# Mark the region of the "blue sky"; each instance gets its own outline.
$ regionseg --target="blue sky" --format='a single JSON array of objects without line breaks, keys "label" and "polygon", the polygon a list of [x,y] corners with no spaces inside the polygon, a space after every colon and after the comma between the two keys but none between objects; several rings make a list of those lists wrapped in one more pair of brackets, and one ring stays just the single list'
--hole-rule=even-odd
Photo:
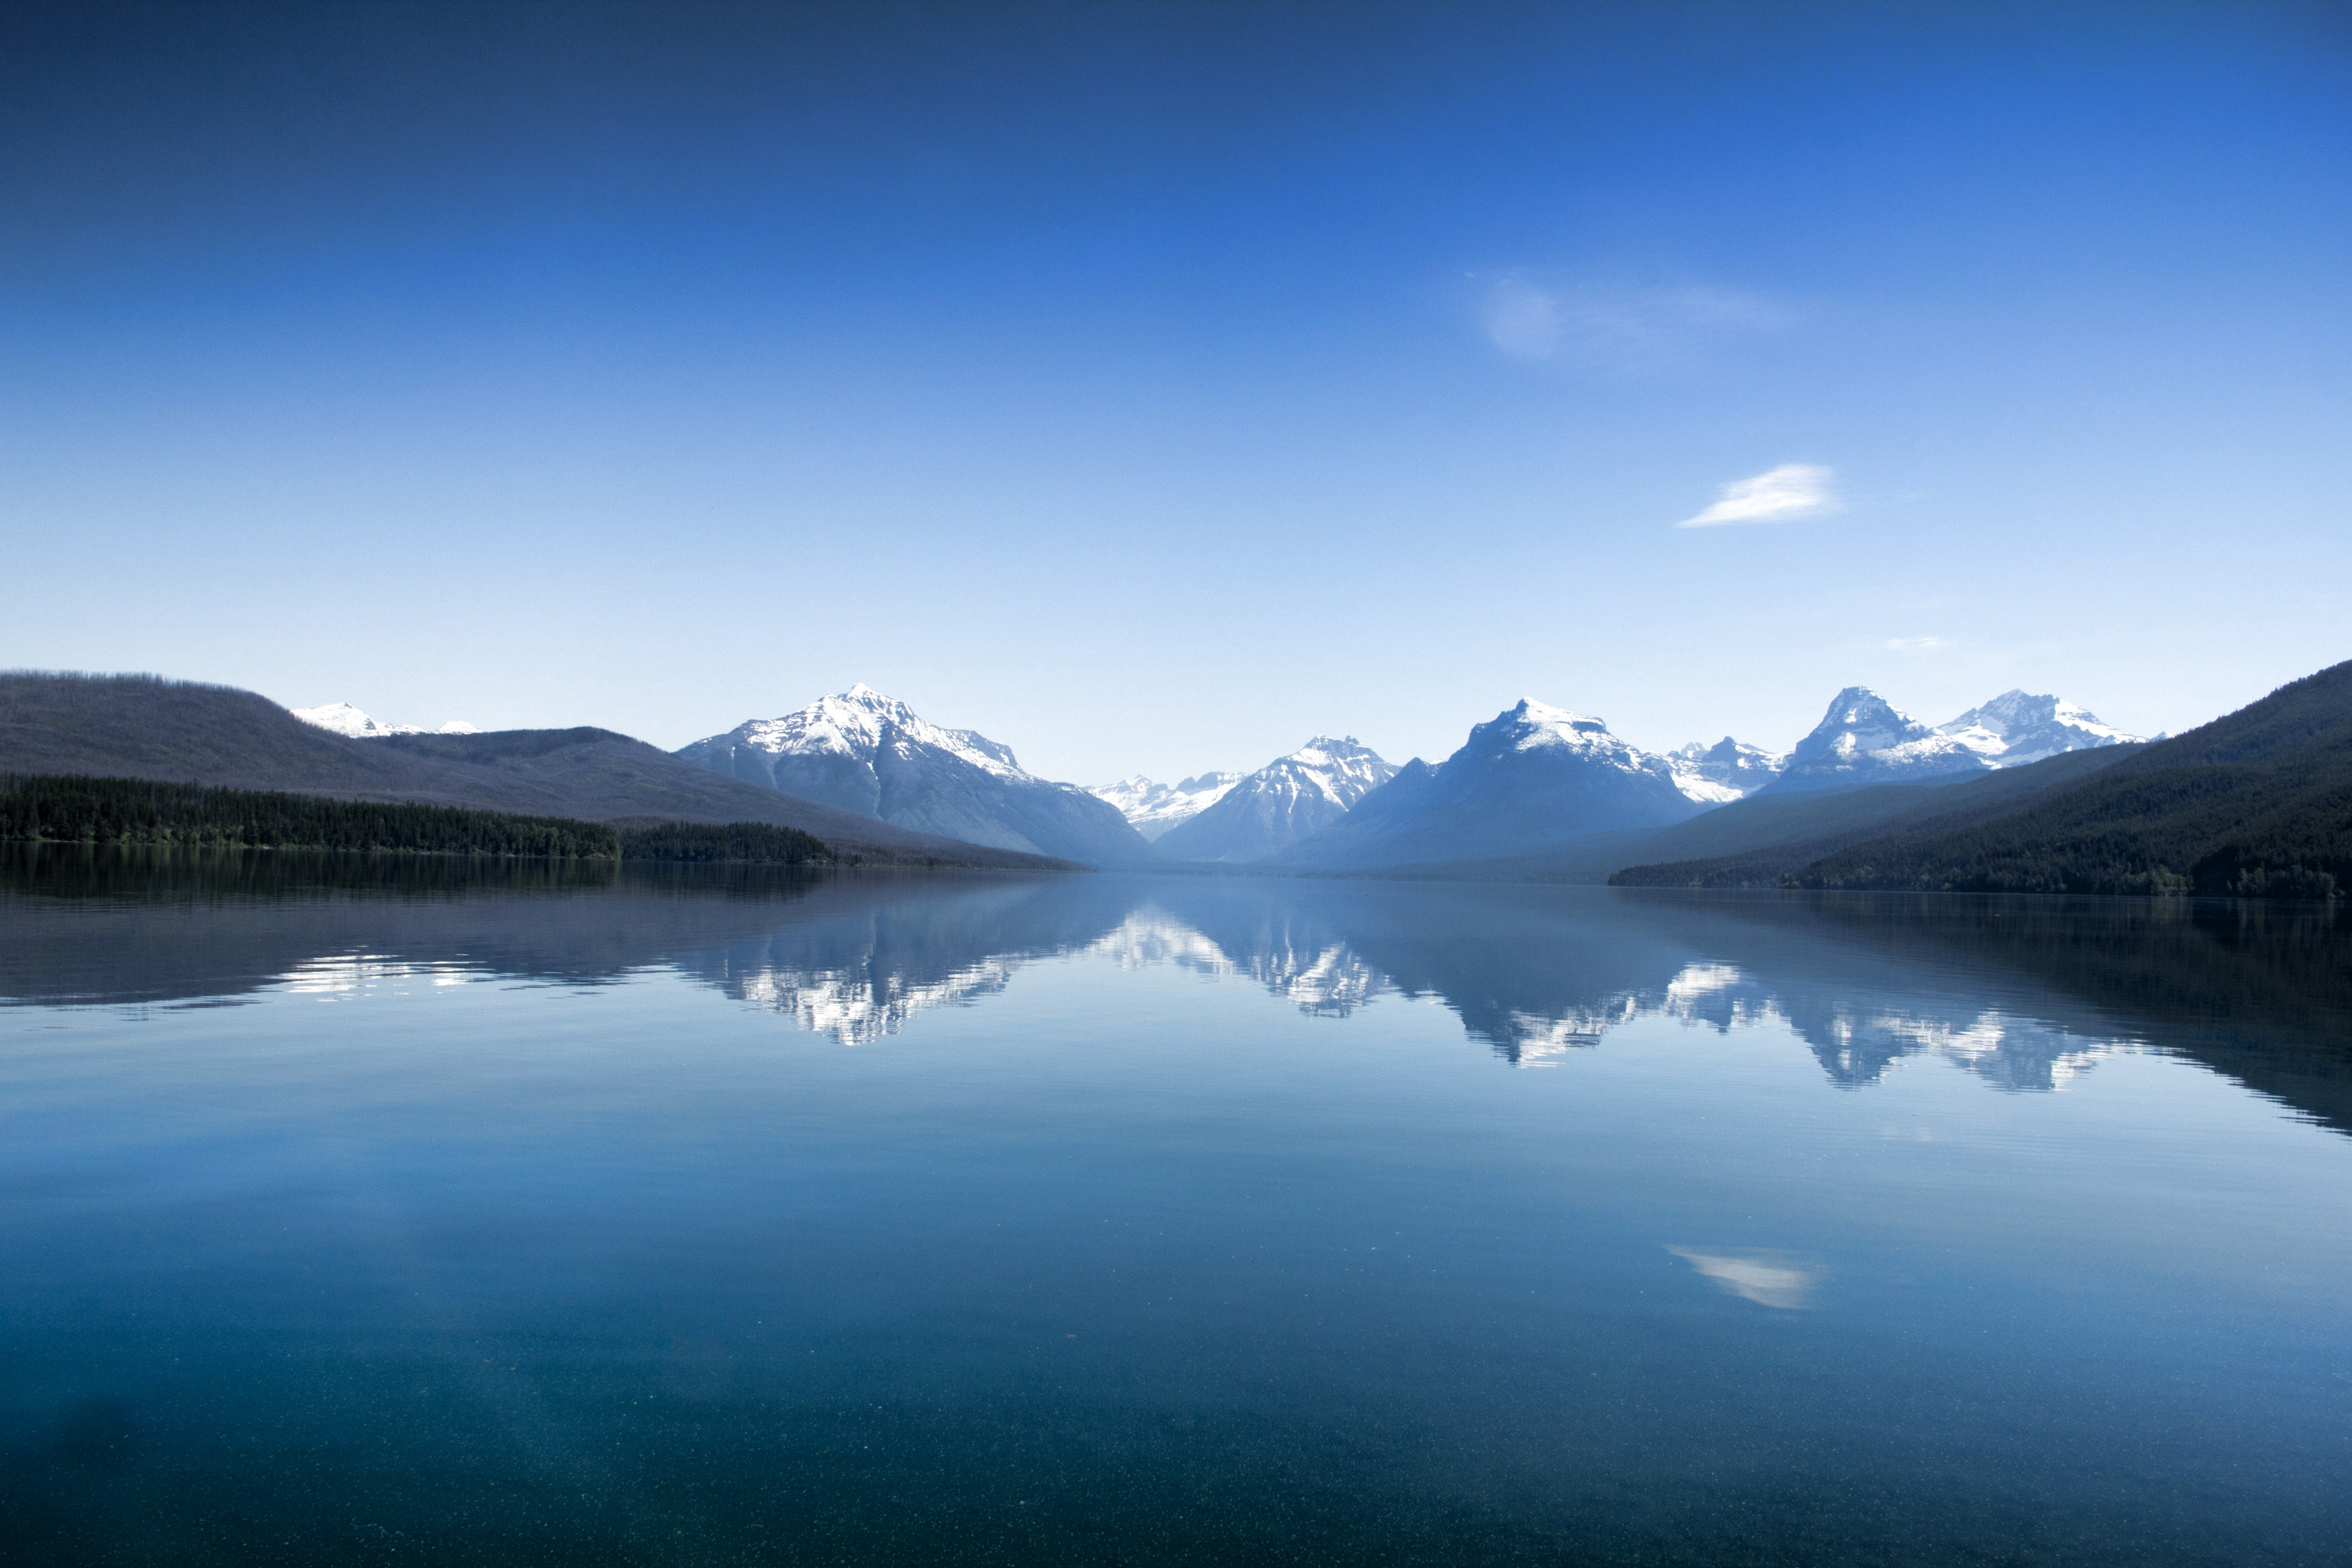
[{"label": "blue sky", "polygon": [[1728,734],[1785,747],[1854,682],[1934,722],[2012,685],[2061,692],[2127,728],[2179,730],[2351,653],[2352,22],[2341,6],[1248,6],[12,9],[0,23],[0,545],[15,565],[0,665],[157,670],[411,722],[608,726],[672,747],[863,680],[1077,780],[1256,765],[1322,731],[1433,758],[1521,695],[1596,714],[1653,747]]}]

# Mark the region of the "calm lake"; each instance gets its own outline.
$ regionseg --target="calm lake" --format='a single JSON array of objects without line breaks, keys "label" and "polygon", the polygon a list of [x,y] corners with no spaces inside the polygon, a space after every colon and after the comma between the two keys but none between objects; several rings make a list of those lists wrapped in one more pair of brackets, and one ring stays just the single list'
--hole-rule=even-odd
[{"label": "calm lake", "polygon": [[1751,895],[1230,878],[600,872],[290,856],[145,858],[0,850],[0,1562],[98,1563],[2344,1563],[2352,1549],[2352,925],[2322,909],[2105,901]]}]

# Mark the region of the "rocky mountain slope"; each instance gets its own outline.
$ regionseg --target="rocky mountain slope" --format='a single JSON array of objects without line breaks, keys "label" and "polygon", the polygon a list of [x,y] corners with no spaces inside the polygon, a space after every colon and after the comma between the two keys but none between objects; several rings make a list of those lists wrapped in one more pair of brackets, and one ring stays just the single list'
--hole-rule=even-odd
[{"label": "rocky mountain slope", "polygon": [[1165,833],[1158,841],[1161,852],[1171,858],[1202,862],[1249,862],[1278,853],[1339,821],[1367,795],[1391,779],[1397,769],[1353,737],[1318,737],[1229,787],[1216,801]]},{"label": "rocky mountain slope", "polygon": [[1021,769],[1011,749],[972,731],[948,729],[919,718],[906,705],[861,685],[777,718],[751,721],[682,748],[675,755],[699,768],[908,829],[982,844],[1100,865],[1132,865],[1155,860],[1153,849],[1114,806],[1078,786],[1045,780]]}]

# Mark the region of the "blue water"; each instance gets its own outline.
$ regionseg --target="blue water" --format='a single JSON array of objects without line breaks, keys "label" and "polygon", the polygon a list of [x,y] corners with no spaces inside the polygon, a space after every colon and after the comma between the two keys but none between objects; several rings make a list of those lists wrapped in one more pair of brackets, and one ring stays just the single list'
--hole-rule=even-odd
[{"label": "blue water", "polygon": [[2352,1561],[2352,936],[2328,913],[2095,901],[1752,897],[1194,878],[560,873],[284,859],[116,861],[54,854],[9,861],[0,888],[0,1563],[2322,1563]]}]

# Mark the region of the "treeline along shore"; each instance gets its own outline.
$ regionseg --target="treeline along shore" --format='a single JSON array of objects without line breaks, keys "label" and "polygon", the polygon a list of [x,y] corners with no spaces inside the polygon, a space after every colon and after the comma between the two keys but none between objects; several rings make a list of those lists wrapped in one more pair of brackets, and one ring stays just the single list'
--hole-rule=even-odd
[{"label": "treeline along shore", "polygon": [[713,825],[668,822],[618,828],[594,822],[425,804],[351,800],[320,796],[79,775],[0,775],[0,840],[197,848],[302,850],[530,858],[798,864],[835,864],[835,857],[819,839],[795,829],[751,821]]}]

